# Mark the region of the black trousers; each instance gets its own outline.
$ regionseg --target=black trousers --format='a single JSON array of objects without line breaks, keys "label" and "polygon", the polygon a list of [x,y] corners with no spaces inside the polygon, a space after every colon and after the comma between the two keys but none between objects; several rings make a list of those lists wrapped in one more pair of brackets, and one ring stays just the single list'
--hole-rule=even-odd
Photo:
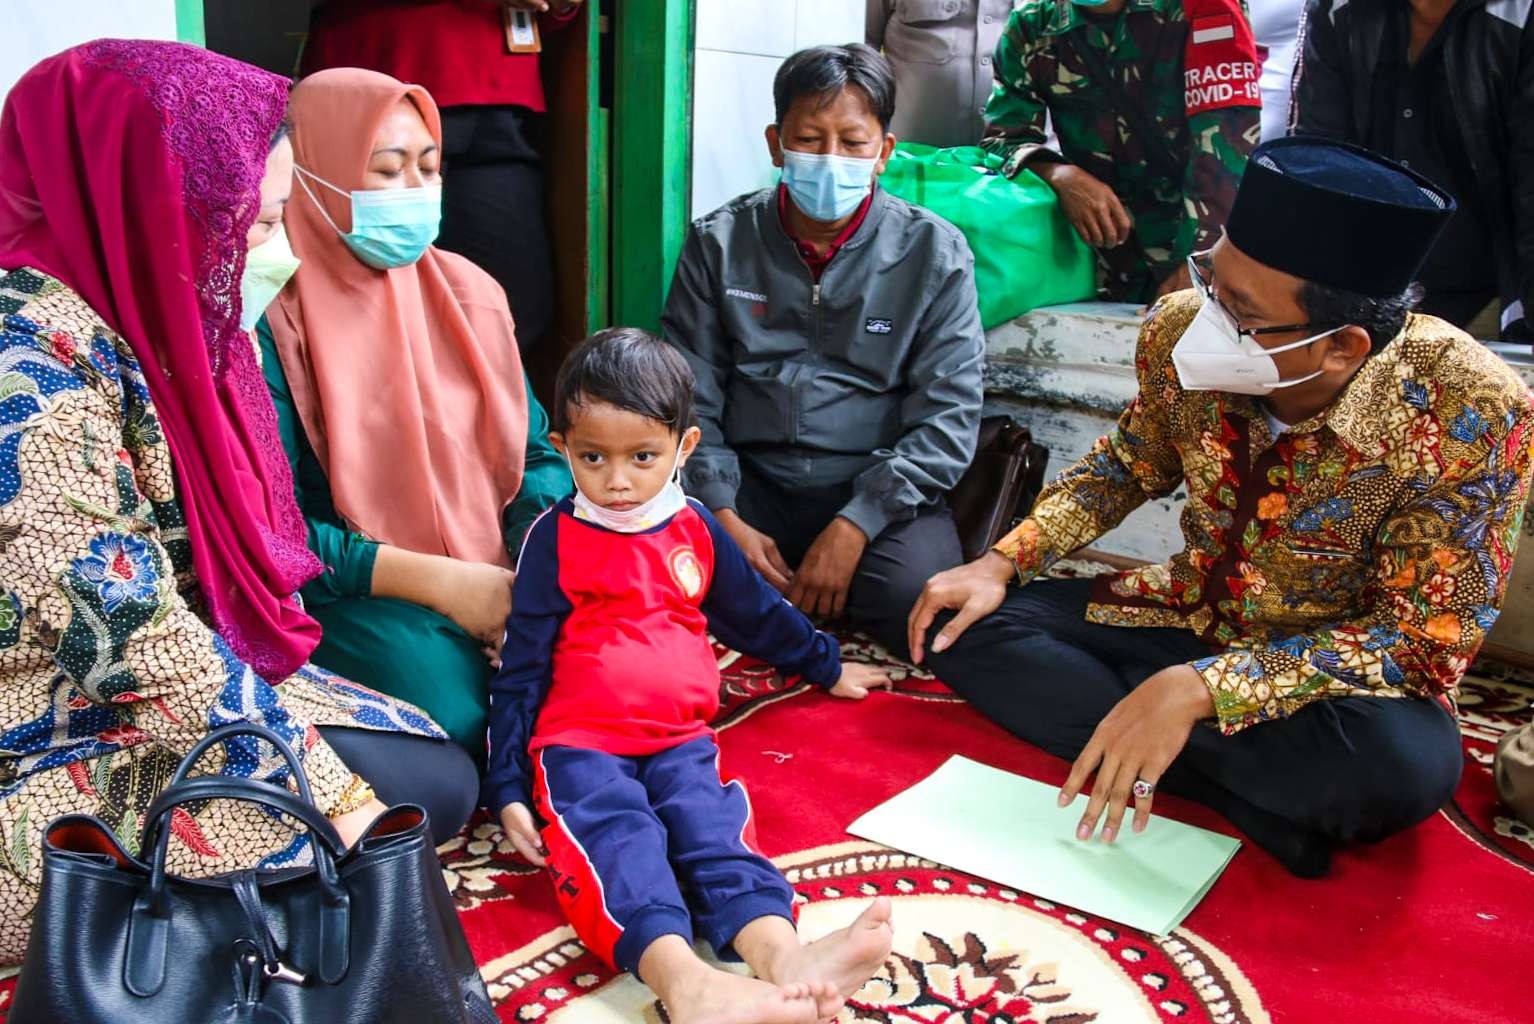
[{"label": "black trousers", "polygon": [[427,811],[434,842],[438,845],[457,835],[477,805],[479,778],[474,762],[463,748],[449,741],[413,735],[356,728],[323,726],[319,732],[350,769],[369,783],[380,801],[389,806],[413,802]]},{"label": "black trousers", "polygon": [[554,308],[552,259],[546,218],[543,162],[537,147],[542,117],[524,107],[508,106],[454,106],[441,110],[444,154],[443,218],[437,246],[465,256],[491,275],[505,290],[515,322],[519,349],[530,353],[552,329]]},{"label": "black trousers", "polygon": [[[907,617],[927,580],[936,573],[961,563],[962,550],[953,518],[944,504],[926,507],[912,519],[890,524],[865,550],[848,592],[847,612],[854,625],[867,632],[898,657],[909,657],[906,629]],[[787,491],[743,464],[736,511],[746,523],[772,537],[790,568],[797,568],[811,544],[852,497],[852,483]]]},{"label": "black trousers", "polygon": [[[1355,697],[1315,701],[1288,718],[1257,724],[1229,737],[1202,725],[1195,727],[1184,751],[1162,780],[1162,788],[1213,806],[1264,846],[1266,837],[1248,828],[1248,822],[1273,818],[1336,843],[1377,840],[1424,820],[1450,799],[1458,783],[1463,758],[1457,725],[1439,704],[1420,699]],[[955,646],[929,660],[935,674],[989,717],[1019,737],[1057,756],[1073,760],[1084,748],[1096,726],[1127,693],[1160,669],[1206,656],[1210,650],[1190,632],[1179,629],[1112,627],[1085,622],[1090,580],[1039,580],[1012,590],[998,611],[970,627]]]}]

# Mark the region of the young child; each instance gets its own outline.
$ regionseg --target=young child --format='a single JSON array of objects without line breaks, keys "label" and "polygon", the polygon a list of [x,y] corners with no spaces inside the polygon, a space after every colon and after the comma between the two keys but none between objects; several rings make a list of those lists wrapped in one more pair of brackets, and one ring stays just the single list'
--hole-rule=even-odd
[{"label": "young child", "polygon": [[[529,531],[520,557],[500,672],[491,683],[490,752],[483,796],[524,858],[549,868],[561,905],[585,946],[614,967],[635,973],[659,995],[674,1024],[808,1024],[834,1016],[884,961],[891,947],[891,902],[881,896],[847,928],[806,946],[797,937],[792,889],[755,847],[750,803],[740,782],[721,779],[711,719],[718,710],[719,671],[707,635],[854,700],[891,681],[870,666],[840,662],[837,640],[817,630],[762,579],[709,511],[682,494],[677,471],[701,438],[693,413],[694,377],[680,353],[642,330],[618,327],[592,336],[571,352],[557,379],[551,439],[571,463],[577,493],[545,512]],[[692,952],[694,930],[718,950],[737,953],[758,975],[751,979],[709,967]],[[547,823],[539,833],[532,809]]]}]

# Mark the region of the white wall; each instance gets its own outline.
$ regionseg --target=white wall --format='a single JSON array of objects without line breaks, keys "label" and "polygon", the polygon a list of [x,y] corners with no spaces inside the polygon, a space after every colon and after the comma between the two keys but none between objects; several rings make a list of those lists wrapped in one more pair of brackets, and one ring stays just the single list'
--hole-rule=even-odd
[{"label": "white wall", "polygon": [[762,132],[773,119],[772,78],[784,58],[799,49],[815,45],[863,41],[866,0],[697,0],[694,99],[692,214],[698,217],[740,194],[771,184],[776,180]]},{"label": "white wall", "polygon": [[4,28],[0,32],[0,95],[7,93],[18,78],[40,60],[82,42],[104,37],[176,39],[175,0],[0,0],[3,11]]}]

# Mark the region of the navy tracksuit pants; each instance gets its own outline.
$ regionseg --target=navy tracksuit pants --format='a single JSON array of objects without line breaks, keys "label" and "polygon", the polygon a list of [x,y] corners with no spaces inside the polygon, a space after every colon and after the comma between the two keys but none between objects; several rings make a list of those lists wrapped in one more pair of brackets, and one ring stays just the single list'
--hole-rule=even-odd
[{"label": "navy tracksuit pants", "polygon": [[721,778],[718,747],[710,735],[669,750],[643,757],[624,757],[599,751],[555,746],[534,753],[534,799],[546,825],[541,833],[559,902],[583,944],[610,965],[636,974],[640,955],[658,938],[674,933],[691,943],[695,932],[725,953],[747,923],[768,915],[794,920],[793,892],[778,870],[755,847],[751,806],[743,783]]}]

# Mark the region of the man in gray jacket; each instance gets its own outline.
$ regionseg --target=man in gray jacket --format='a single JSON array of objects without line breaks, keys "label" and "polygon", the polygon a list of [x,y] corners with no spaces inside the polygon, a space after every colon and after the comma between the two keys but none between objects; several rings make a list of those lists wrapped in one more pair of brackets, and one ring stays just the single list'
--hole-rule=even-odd
[{"label": "man in gray jacket", "polygon": [[888,129],[894,106],[895,83],[887,60],[866,45],[804,50],[786,60],[774,82],[777,123],[766,128],[767,144],[783,178],[779,186],[739,198],[695,222],[685,245],[662,320],[663,335],[686,355],[696,374],[703,440],[683,471],[688,491],[712,509],[758,570],[805,613],[836,618],[844,612],[897,653],[906,653],[904,620],[929,575],[961,562],[961,545],[944,499],[974,456],[982,399],[983,332],[977,308],[971,253],[962,235],[946,221],[884,192],[876,183],[896,140]]}]

